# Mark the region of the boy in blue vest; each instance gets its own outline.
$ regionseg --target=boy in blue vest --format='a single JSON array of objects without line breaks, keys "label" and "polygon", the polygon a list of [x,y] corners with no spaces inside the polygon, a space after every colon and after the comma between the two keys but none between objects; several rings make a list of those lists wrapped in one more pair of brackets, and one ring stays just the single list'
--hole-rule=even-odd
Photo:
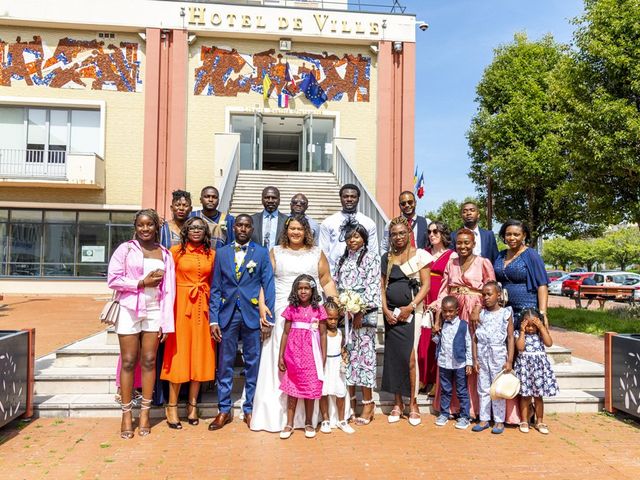
[{"label": "boy in blue vest", "polygon": [[455,384],[456,393],[460,406],[460,415],[454,428],[465,429],[470,426],[469,415],[470,403],[466,376],[472,374],[472,344],[467,322],[462,320],[457,316],[458,308],[458,300],[452,296],[447,296],[442,300],[441,309],[441,315],[443,319],[441,332],[436,353],[439,368],[440,394],[440,413],[435,422],[436,426],[444,426],[448,422],[453,385]]}]

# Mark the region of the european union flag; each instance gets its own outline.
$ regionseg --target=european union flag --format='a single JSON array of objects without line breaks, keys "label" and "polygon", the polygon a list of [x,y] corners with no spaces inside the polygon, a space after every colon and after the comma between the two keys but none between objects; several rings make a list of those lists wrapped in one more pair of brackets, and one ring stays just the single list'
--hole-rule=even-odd
[{"label": "european union flag", "polygon": [[318,108],[324,103],[328,100],[325,92],[322,88],[318,83],[314,74],[312,73],[308,73],[299,85],[300,89],[304,93],[306,97],[312,104]]}]

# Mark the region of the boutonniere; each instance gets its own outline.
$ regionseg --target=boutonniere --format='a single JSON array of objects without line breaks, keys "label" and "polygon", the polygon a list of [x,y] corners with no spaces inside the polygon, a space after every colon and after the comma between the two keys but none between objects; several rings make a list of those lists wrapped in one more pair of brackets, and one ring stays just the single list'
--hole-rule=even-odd
[{"label": "boutonniere", "polygon": [[227,231],[227,227],[226,222],[221,222],[223,223],[219,223],[218,225],[221,230],[226,232]]},{"label": "boutonniere", "polygon": [[257,266],[257,263],[254,261],[252,260],[247,263],[246,268],[249,273],[252,274]]},{"label": "boutonniere", "polygon": [[259,303],[257,298],[251,298],[251,300],[250,300],[253,305],[258,305],[258,303]]}]

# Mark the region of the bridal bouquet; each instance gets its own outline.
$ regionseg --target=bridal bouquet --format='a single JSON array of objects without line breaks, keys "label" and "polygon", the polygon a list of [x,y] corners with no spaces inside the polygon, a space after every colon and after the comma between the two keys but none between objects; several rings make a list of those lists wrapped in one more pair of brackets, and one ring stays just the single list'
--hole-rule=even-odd
[{"label": "bridal bouquet", "polygon": [[359,293],[355,291],[351,290],[346,290],[339,295],[338,300],[341,306],[345,311],[351,314],[355,314],[366,311],[366,305]]}]

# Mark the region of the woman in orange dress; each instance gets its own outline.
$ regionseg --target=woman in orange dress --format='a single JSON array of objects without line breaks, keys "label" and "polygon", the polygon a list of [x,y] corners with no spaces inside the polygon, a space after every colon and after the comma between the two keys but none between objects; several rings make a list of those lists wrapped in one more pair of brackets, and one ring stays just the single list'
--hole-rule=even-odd
[{"label": "woman in orange dress", "polygon": [[177,402],[180,389],[182,383],[190,382],[188,397],[188,421],[190,425],[198,425],[197,400],[201,382],[212,381],[215,377],[215,351],[209,328],[209,301],[215,251],[211,249],[209,229],[200,217],[192,217],[185,221],[181,231],[181,243],[171,248],[176,268],[175,333],[169,335],[166,341],[161,379],[170,381],[169,403],[164,407],[168,426],[173,429],[182,429],[178,415]]}]

